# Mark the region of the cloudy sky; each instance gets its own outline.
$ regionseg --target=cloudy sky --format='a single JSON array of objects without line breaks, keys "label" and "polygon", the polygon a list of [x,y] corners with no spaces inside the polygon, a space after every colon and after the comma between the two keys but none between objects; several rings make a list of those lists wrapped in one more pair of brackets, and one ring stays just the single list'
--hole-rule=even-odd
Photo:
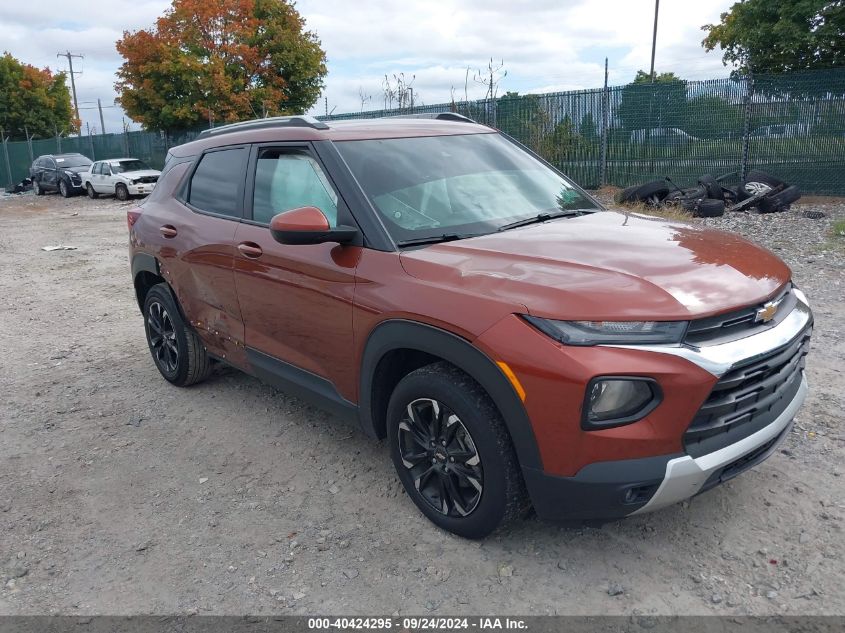
[{"label": "cloudy sky", "polygon": [[[327,54],[329,71],[324,94],[330,111],[345,112],[361,110],[361,92],[366,97],[365,110],[383,107],[382,80],[385,74],[404,73],[407,80],[414,76],[415,101],[430,104],[448,101],[453,87],[458,97],[463,95],[467,68],[484,68],[490,58],[503,62],[508,75],[500,81],[499,93],[509,90],[525,93],[597,87],[603,84],[604,57],[609,57],[611,85],[628,83],[638,70],[649,67],[654,0],[331,0],[299,0],[296,5],[306,19],[308,28],[317,33]],[[120,131],[123,112],[114,105],[114,75],[122,60],[113,46],[124,30],[148,29],[170,4],[170,0],[79,0],[38,0],[38,11],[26,2],[0,2],[0,48],[33,65],[65,70],[68,62],[55,54],[68,51],[85,55],[84,60],[74,60],[74,69],[83,71],[75,77],[82,120],[100,130],[96,100],[103,101],[106,132]],[[719,51],[705,53],[701,47],[701,25],[714,22],[735,0],[662,0],[655,69],[690,79],[727,76]],[[484,96],[485,88],[469,78],[469,98]],[[322,113],[325,104],[321,101],[313,111]]]}]

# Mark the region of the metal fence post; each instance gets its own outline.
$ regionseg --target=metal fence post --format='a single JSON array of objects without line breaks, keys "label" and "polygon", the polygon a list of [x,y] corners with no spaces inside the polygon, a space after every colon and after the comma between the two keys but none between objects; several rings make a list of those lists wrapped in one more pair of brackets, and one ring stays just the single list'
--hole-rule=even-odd
[{"label": "metal fence post", "polygon": [[27,143],[30,163],[34,162],[34,157],[33,153],[32,140],[34,137],[34,135],[31,136],[29,135],[27,126],[24,126]]},{"label": "metal fence post", "polygon": [[749,70],[748,76],[746,82],[745,107],[742,146],[742,154],[740,172],[740,179],[744,179],[748,171],[749,155],[752,109],[752,101],[754,85],[753,73]]},{"label": "metal fence post", "polygon": [[4,153],[5,160],[6,164],[6,169],[8,177],[7,186],[11,187],[13,183],[12,180],[11,165],[9,157],[7,144],[9,139],[6,137],[4,129],[0,128],[0,138],[2,138],[2,142]]},{"label": "metal fence post", "polygon": [[601,132],[600,163],[600,185],[603,186],[607,185],[607,166],[608,158],[607,154],[608,148],[608,111],[609,103],[608,80],[608,58],[605,58],[605,64],[604,85],[602,93],[602,109]]}]

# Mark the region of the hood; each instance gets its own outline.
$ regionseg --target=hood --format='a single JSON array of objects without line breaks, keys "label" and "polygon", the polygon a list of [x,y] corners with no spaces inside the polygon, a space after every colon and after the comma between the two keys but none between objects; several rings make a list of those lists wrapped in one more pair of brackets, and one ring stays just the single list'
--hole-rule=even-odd
[{"label": "hood", "polygon": [[776,255],[733,234],[635,214],[608,211],[532,225],[484,236],[403,251],[400,258],[406,273],[429,282],[460,287],[463,291],[524,305],[530,314],[540,317],[579,320],[684,320],[712,315],[765,300],[790,280],[791,271]]},{"label": "hood", "polygon": [[161,171],[149,169],[144,170],[138,170],[124,172],[118,175],[124,177],[131,179],[152,176],[160,176]]},{"label": "hood", "polygon": [[78,174],[90,172],[91,166],[92,165],[82,166],[64,167],[59,164],[59,169],[63,171],[70,172]]}]

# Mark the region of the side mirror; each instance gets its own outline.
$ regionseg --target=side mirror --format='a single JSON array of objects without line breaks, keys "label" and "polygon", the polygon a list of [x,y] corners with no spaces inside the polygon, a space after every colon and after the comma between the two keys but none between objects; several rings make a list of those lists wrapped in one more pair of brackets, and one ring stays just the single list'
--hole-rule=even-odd
[{"label": "side mirror", "polygon": [[315,207],[302,207],[283,212],[276,215],[271,219],[270,230],[275,240],[281,244],[298,245],[317,244],[331,242],[346,244],[356,239],[359,234],[358,228],[346,226],[331,227],[326,217],[321,210]]}]

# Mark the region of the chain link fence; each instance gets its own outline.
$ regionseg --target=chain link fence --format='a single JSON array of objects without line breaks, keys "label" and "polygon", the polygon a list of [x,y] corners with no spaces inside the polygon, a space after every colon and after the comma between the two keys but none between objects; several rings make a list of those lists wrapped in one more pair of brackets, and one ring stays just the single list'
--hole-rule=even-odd
[{"label": "chain link fence", "polygon": [[[845,196],[845,68],[731,79],[634,84],[588,90],[532,95],[507,94],[494,100],[462,101],[409,108],[337,114],[319,118],[337,120],[446,112],[456,112],[506,132],[544,157],[587,189],[607,184],[621,186],[668,176],[681,187],[695,182],[703,174],[734,174],[734,180],[751,168],[760,168],[800,187],[806,193]],[[26,176],[33,157],[63,151],[79,152],[94,160],[124,156],[138,157],[160,169],[168,147],[194,139],[196,131],[175,137],[156,132],[131,132],[123,134],[43,139],[3,144],[8,156],[0,177],[16,183]]]},{"label": "chain link fence", "polygon": [[749,78],[636,84],[588,90],[535,95],[508,94],[493,100],[463,101],[397,110],[372,111],[319,117],[328,120],[445,112],[456,112],[498,128],[531,148],[586,188],[595,188],[605,184],[623,186],[668,176],[680,186],[695,183],[702,174],[734,174],[734,181],[751,168],[760,168],[800,187],[806,193],[845,195],[845,68]]}]

